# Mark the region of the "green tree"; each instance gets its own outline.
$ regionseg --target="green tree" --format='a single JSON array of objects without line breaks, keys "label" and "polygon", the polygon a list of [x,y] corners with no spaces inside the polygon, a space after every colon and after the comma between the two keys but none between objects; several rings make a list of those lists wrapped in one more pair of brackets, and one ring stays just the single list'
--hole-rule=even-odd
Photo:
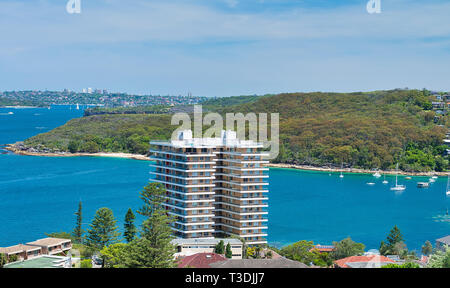
[{"label": "green tree", "polygon": [[100,252],[102,258],[104,262],[104,267],[107,268],[124,268],[124,263],[127,251],[128,244],[122,243],[117,243],[103,248]]},{"label": "green tree", "polygon": [[129,208],[127,212],[125,217],[124,230],[124,237],[127,242],[128,243],[132,242],[135,238],[137,231],[137,230],[134,224],[135,216],[131,208]]},{"label": "green tree", "polygon": [[72,234],[74,238],[74,242],[77,243],[82,243],[83,241],[83,234],[84,232],[82,228],[82,202],[80,201],[79,203],[77,212],[75,213],[76,217],[76,224]]},{"label": "green tree", "polygon": [[231,259],[233,255],[232,252],[230,243],[229,242],[226,246],[225,257],[229,259]]},{"label": "green tree", "polygon": [[120,234],[117,230],[116,220],[111,209],[107,208],[100,208],[96,213],[88,231],[86,239],[87,245],[94,249],[101,250],[106,246],[114,244],[118,242]]},{"label": "green tree", "polygon": [[332,242],[335,247],[334,251],[331,254],[332,258],[336,260],[352,256],[360,255],[364,253],[365,245],[361,243],[357,243],[353,241],[350,237],[349,237],[337,242]]},{"label": "green tree", "polygon": [[450,268],[450,248],[446,246],[445,251],[442,251],[438,249],[436,249],[435,253],[431,255],[430,260],[428,267],[431,268]]},{"label": "green tree", "polygon": [[126,251],[125,266],[131,268],[168,268],[175,267],[174,255],[175,251],[174,245],[170,242],[173,238],[172,233],[171,226],[174,221],[173,217],[169,217],[161,204],[165,201],[165,197],[166,191],[162,185],[157,183],[151,183],[145,187],[140,196],[144,204],[138,213],[148,218],[142,224],[141,238],[133,240],[129,245]]},{"label": "green tree", "polygon": [[428,239],[422,247],[422,253],[427,256],[429,256],[433,251],[433,247],[430,241],[429,242]]},{"label": "green tree", "polygon": [[74,239],[73,235],[67,232],[54,232],[52,233],[46,233],[44,234],[48,237],[54,238],[69,239],[73,241],[74,241]]},{"label": "green tree", "polygon": [[5,264],[6,265],[8,263],[8,259],[6,255],[2,253],[0,253],[0,268],[3,268]]},{"label": "green tree", "polygon": [[80,264],[80,268],[86,269],[87,268],[92,268],[92,260],[88,259],[84,259],[86,260],[82,260]]},{"label": "green tree", "polygon": [[401,233],[399,228],[395,225],[391,230],[388,236],[387,237],[386,242],[382,241],[380,245],[380,253],[383,255],[395,254],[398,255],[399,249],[397,248],[399,248],[397,244],[403,242],[403,237]]},{"label": "green tree", "polygon": [[310,251],[312,250],[314,246],[312,241],[309,241],[303,240],[284,247],[280,250],[281,254],[282,255],[292,260],[298,261],[308,265],[312,262],[314,258],[314,254]]},{"label": "green tree", "polygon": [[224,254],[225,252],[225,248],[224,241],[222,240],[220,240],[218,244],[215,246],[214,253],[219,254]]},{"label": "green tree", "polygon": [[400,264],[388,264],[384,266],[380,267],[383,268],[405,268],[409,269],[414,268],[420,268],[419,264],[410,262],[407,262],[407,263],[399,265]]}]

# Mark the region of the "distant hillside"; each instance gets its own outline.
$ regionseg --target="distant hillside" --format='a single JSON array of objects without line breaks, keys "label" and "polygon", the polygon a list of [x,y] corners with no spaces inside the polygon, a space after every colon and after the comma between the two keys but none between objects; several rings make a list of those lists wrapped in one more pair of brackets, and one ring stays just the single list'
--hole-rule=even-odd
[{"label": "distant hillside", "polygon": [[24,100],[17,100],[0,97],[0,107],[11,106],[33,106],[35,107],[42,106],[42,105],[36,102]]},{"label": "distant hillside", "polygon": [[[430,110],[430,100],[424,92],[415,90],[394,90],[365,93],[296,93],[254,97],[233,97],[207,100],[204,104],[209,110],[221,113],[234,112],[257,112],[280,113],[280,121],[281,153],[275,162],[320,166],[329,165],[370,169],[375,168],[392,169],[398,161],[404,171],[440,171],[448,169],[448,156],[444,156],[446,147],[441,144],[445,136],[446,128],[437,126],[434,121],[445,121],[436,117],[435,112]],[[170,125],[170,115],[96,115],[73,120],[63,126],[46,133],[28,139],[25,144],[31,147],[45,147],[62,151],[81,152],[92,152],[103,151],[136,153],[143,154],[147,152],[149,139],[169,139],[171,133],[176,127]]]},{"label": "distant hillside", "polygon": [[84,152],[88,153],[105,152],[122,152],[138,154],[148,154],[149,140],[157,140],[170,139],[171,133],[175,128],[170,125],[170,115],[97,115],[73,119],[64,125],[54,129],[49,132],[35,136],[25,141],[25,145],[32,147],[40,151],[48,147],[51,151]]},{"label": "distant hillside", "polygon": [[425,92],[414,90],[395,90],[391,91],[378,91],[367,93],[293,93],[261,98],[255,102],[216,109],[220,113],[235,112],[253,112],[280,113],[280,134],[282,146],[277,162],[320,166],[329,164],[365,168],[392,168],[398,160],[403,170],[412,171],[442,170],[448,168],[448,157],[443,156],[446,147],[441,144],[447,130],[434,124],[435,112],[431,110],[431,101]]},{"label": "distant hillside", "polygon": [[100,115],[109,114],[162,114],[169,113],[170,109],[170,106],[162,105],[154,105],[152,106],[147,106],[125,107],[95,107],[84,110],[84,116]]}]

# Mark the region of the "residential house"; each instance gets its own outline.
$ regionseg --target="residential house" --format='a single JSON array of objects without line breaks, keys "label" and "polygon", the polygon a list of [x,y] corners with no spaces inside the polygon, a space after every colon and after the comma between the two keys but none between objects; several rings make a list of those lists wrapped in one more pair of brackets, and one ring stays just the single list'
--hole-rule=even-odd
[{"label": "residential house", "polygon": [[366,256],[354,256],[348,257],[334,261],[334,267],[337,268],[379,268],[388,264],[395,264],[396,262],[392,260],[387,257],[379,255],[368,255]]},{"label": "residential house", "polygon": [[315,245],[311,250],[312,252],[312,250],[316,250],[320,252],[321,253],[329,253],[335,250],[335,246],[331,245],[323,245],[317,244],[319,245]]},{"label": "residential house", "polygon": [[17,256],[17,261],[21,261],[31,259],[39,256],[42,255],[42,251],[41,247],[20,244],[18,245],[8,247],[0,248],[0,254],[5,254],[7,257],[9,262],[12,256]]},{"label": "residential house", "polygon": [[212,253],[198,253],[193,255],[192,255],[181,258],[177,261],[178,268],[210,268],[210,264],[221,261],[227,261],[227,257],[226,259],[223,255]]},{"label": "residential house", "polygon": [[436,242],[436,249],[443,251],[445,251],[446,247],[446,246],[450,247],[450,235],[449,235],[442,238],[437,239]]},{"label": "residential house", "polygon": [[72,249],[72,244],[70,239],[50,238],[43,238],[45,239],[40,239],[33,242],[30,242],[26,244],[28,245],[41,247],[42,249],[42,254],[51,255],[63,254],[65,255],[68,251]]},{"label": "residential house", "polygon": [[283,257],[273,259],[235,259],[224,261],[216,262],[209,265],[212,268],[230,268],[237,269],[244,268],[248,269],[255,268],[261,269],[259,268],[309,268],[308,266],[300,262],[291,260]]},{"label": "residential house", "polygon": [[174,255],[177,257],[189,256],[194,254],[201,253],[214,253],[215,247],[220,241],[223,241],[226,248],[228,243],[230,244],[232,253],[232,259],[242,259],[243,244],[240,240],[231,238],[227,239],[222,239],[218,238],[214,239],[189,239],[180,238],[172,240],[172,244],[176,246],[177,253]]}]

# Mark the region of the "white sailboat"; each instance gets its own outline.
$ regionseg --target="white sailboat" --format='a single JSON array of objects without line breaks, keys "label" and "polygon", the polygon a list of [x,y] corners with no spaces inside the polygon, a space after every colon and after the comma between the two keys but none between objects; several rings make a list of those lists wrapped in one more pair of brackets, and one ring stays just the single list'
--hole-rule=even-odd
[{"label": "white sailboat", "polygon": [[396,172],[396,183],[394,187],[391,187],[391,190],[394,191],[402,191],[406,189],[406,186],[404,185],[399,185],[398,182],[398,164],[397,162],[396,170],[397,174]]},{"label": "white sailboat", "polygon": [[79,104],[77,102],[76,109],[77,110],[79,110]]},{"label": "white sailboat", "polygon": [[446,191],[446,195],[449,196],[450,196],[450,176],[449,174],[448,178]]},{"label": "white sailboat", "polygon": [[341,165],[341,169],[340,176],[338,177],[343,178],[344,178],[343,171],[342,173],[343,165],[342,163]]},{"label": "white sailboat", "polygon": [[390,183],[386,180],[386,176],[384,174],[384,181],[381,183],[386,184]]}]

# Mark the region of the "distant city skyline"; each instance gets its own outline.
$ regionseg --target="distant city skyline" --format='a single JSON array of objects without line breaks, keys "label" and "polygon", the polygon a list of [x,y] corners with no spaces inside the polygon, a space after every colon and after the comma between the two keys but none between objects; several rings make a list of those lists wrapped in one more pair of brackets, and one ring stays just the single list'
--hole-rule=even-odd
[{"label": "distant city skyline", "polygon": [[289,92],[331,91],[336,92],[370,91],[407,87],[411,89],[450,90],[448,67],[450,56],[450,26],[444,23],[450,12],[450,2],[441,0],[397,0],[383,1],[381,14],[369,14],[366,10],[367,0],[330,1],[314,0],[156,0],[149,1],[141,0],[122,1],[114,0],[82,1],[82,14],[70,14],[66,12],[66,1],[56,0],[35,1],[15,0],[0,0],[0,40],[0,91],[29,90],[81,91],[89,87],[139,95],[176,95],[217,96],[258,95]]}]

